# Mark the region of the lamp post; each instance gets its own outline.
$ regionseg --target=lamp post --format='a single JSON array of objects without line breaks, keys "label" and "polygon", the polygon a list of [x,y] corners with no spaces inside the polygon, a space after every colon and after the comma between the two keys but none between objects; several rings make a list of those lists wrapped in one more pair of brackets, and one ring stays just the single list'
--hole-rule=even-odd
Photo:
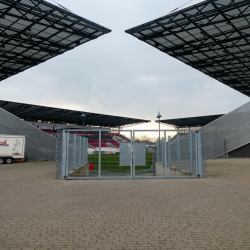
[{"label": "lamp post", "polygon": [[[86,117],[84,111],[81,116],[83,119],[83,128],[84,130],[84,118]],[[84,135],[84,131],[83,130],[83,135]]]},{"label": "lamp post", "polygon": [[158,114],[156,118],[158,118],[159,120],[159,142],[160,144],[160,118],[162,117],[159,110],[158,113]]}]

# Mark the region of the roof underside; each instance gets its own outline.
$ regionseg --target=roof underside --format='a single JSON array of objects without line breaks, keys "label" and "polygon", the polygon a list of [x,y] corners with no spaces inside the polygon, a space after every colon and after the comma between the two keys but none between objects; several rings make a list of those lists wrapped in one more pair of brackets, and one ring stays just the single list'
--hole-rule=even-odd
[{"label": "roof underside", "polygon": [[112,31],[76,15],[64,9],[60,8],[45,1],[37,0],[0,0],[0,81],[41,63],[76,47],[91,40],[95,39],[104,34]]},{"label": "roof underside", "polygon": [[[168,125],[173,126],[177,128],[195,127],[199,127],[204,126],[213,121],[217,119],[222,116],[224,116],[221,114],[219,115],[213,115],[207,116],[193,117],[183,118],[173,119],[161,120],[160,122]],[[156,120],[156,122],[158,122],[160,121]]]},{"label": "roof underside", "polygon": [[[37,121],[59,123],[66,123],[79,125],[83,125],[83,117],[81,117],[83,111],[77,111],[57,108],[42,106],[27,104],[5,101],[0,101],[0,107],[13,114],[18,117],[27,121]],[[84,120],[84,124],[92,126],[113,127],[118,127],[133,124],[146,123],[151,121],[145,120],[116,116],[101,114],[86,112],[84,110],[86,116]]]},{"label": "roof underside", "polygon": [[128,30],[126,32],[149,44],[163,52],[208,75],[213,78],[250,97],[250,28],[250,0],[208,0],[182,10],[173,13],[153,21]]}]

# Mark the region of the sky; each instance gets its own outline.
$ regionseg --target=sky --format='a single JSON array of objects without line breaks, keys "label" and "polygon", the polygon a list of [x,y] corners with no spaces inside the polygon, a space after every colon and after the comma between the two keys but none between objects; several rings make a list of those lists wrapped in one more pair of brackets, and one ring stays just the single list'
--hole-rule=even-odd
[{"label": "sky", "polygon": [[[87,19],[112,30],[112,32],[99,38],[82,45],[72,50],[5,80],[1,82],[0,100],[4,100],[25,103],[77,110],[82,111],[144,119],[155,120],[159,110],[163,119],[167,119],[227,113],[249,101],[248,97],[213,79],[139,40],[123,31],[165,15],[188,2],[183,8],[202,1],[196,0],[191,1],[185,0],[70,0],[55,0],[60,4],[77,14]],[[157,128],[158,124],[152,123],[143,128]]]}]

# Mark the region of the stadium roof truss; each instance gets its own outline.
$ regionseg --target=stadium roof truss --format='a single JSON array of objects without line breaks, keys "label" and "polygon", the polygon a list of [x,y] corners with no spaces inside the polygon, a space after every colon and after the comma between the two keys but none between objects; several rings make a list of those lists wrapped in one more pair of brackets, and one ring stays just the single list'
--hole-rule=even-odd
[{"label": "stadium roof truss", "polygon": [[45,1],[37,0],[0,0],[0,81],[34,66],[74,48],[82,44],[97,38],[102,35],[112,31],[76,15],[67,10],[58,7]]},{"label": "stadium roof truss", "polygon": [[213,78],[250,97],[250,0],[208,0],[182,10],[167,15],[163,17],[136,27],[125,31],[130,34],[165,53],[206,74]]},{"label": "stadium roof truss", "polygon": [[[42,106],[27,104],[5,101],[0,101],[0,107],[20,118],[27,121],[37,121],[59,123],[67,123],[71,124],[82,125],[83,123],[82,111],[77,111],[57,108]],[[123,117],[110,115],[93,113],[87,112],[84,111],[85,116],[84,120],[84,124],[92,126],[113,127],[121,127],[127,125],[145,123],[150,122],[149,120],[145,120],[132,118]]]},{"label": "stadium roof truss", "polygon": [[[204,116],[196,117],[180,118],[174,119],[160,120],[160,122],[165,124],[168,125],[173,126],[176,128],[185,128],[200,127],[204,126],[213,121],[223,116],[221,113],[220,115],[216,115]],[[157,119],[156,122],[159,122]]]}]

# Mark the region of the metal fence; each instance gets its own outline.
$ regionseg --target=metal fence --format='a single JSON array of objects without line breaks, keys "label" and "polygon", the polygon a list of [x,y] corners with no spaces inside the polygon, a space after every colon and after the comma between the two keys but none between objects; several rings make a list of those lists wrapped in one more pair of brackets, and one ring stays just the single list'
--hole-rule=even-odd
[{"label": "metal fence", "polygon": [[0,134],[17,135],[26,135],[26,140],[25,153],[26,157],[35,160],[48,160],[55,161],[55,153],[56,139],[50,135],[38,129],[32,125],[24,121],[12,114],[1,108],[0,109]]},{"label": "metal fence", "polygon": [[81,168],[84,164],[88,162],[88,155],[87,151],[88,147],[88,139],[82,136],[76,134],[69,131],[64,131],[64,132],[57,134],[56,149],[57,149],[56,158],[57,163],[56,166],[56,179],[62,179],[68,176],[75,177],[83,175],[87,175],[86,170],[86,166],[85,169]]},{"label": "metal fence", "polygon": [[157,161],[167,165],[170,168],[175,170],[179,172],[179,174],[183,173],[187,173],[191,175],[196,175],[206,177],[207,173],[206,163],[203,158],[201,152],[201,140],[199,131],[194,131],[191,130],[187,131],[181,131],[185,133],[177,133],[174,137],[168,136],[160,140],[162,141],[157,140],[157,148],[160,148],[157,151]]},{"label": "metal fence", "polygon": [[202,142],[203,155],[204,159],[214,159],[220,157],[225,157],[227,153],[240,147],[250,143],[250,102],[249,102],[223,116],[201,128]]},{"label": "metal fence", "polygon": [[[157,145],[146,145],[147,140],[141,141],[136,139],[138,134],[146,136],[159,131],[155,130],[133,130],[124,130],[120,131],[114,130],[91,130],[91,132],[86,130],[64,130],[57,137],[57,160],[56,179],[86,179],[109,178],[171,178],[206,177],[206,165],[202,158],[201,141],[200,131],[189,131],[185,130],[186,133],[179,134],[177,130],[160,130],[161,140],[158,139]],[[113,137],[116,139],[111,140],[113,132],[121,134]],[[119,141],[119,145],[114,140]],[[125,132],[127,134],[124,138]]]}]

